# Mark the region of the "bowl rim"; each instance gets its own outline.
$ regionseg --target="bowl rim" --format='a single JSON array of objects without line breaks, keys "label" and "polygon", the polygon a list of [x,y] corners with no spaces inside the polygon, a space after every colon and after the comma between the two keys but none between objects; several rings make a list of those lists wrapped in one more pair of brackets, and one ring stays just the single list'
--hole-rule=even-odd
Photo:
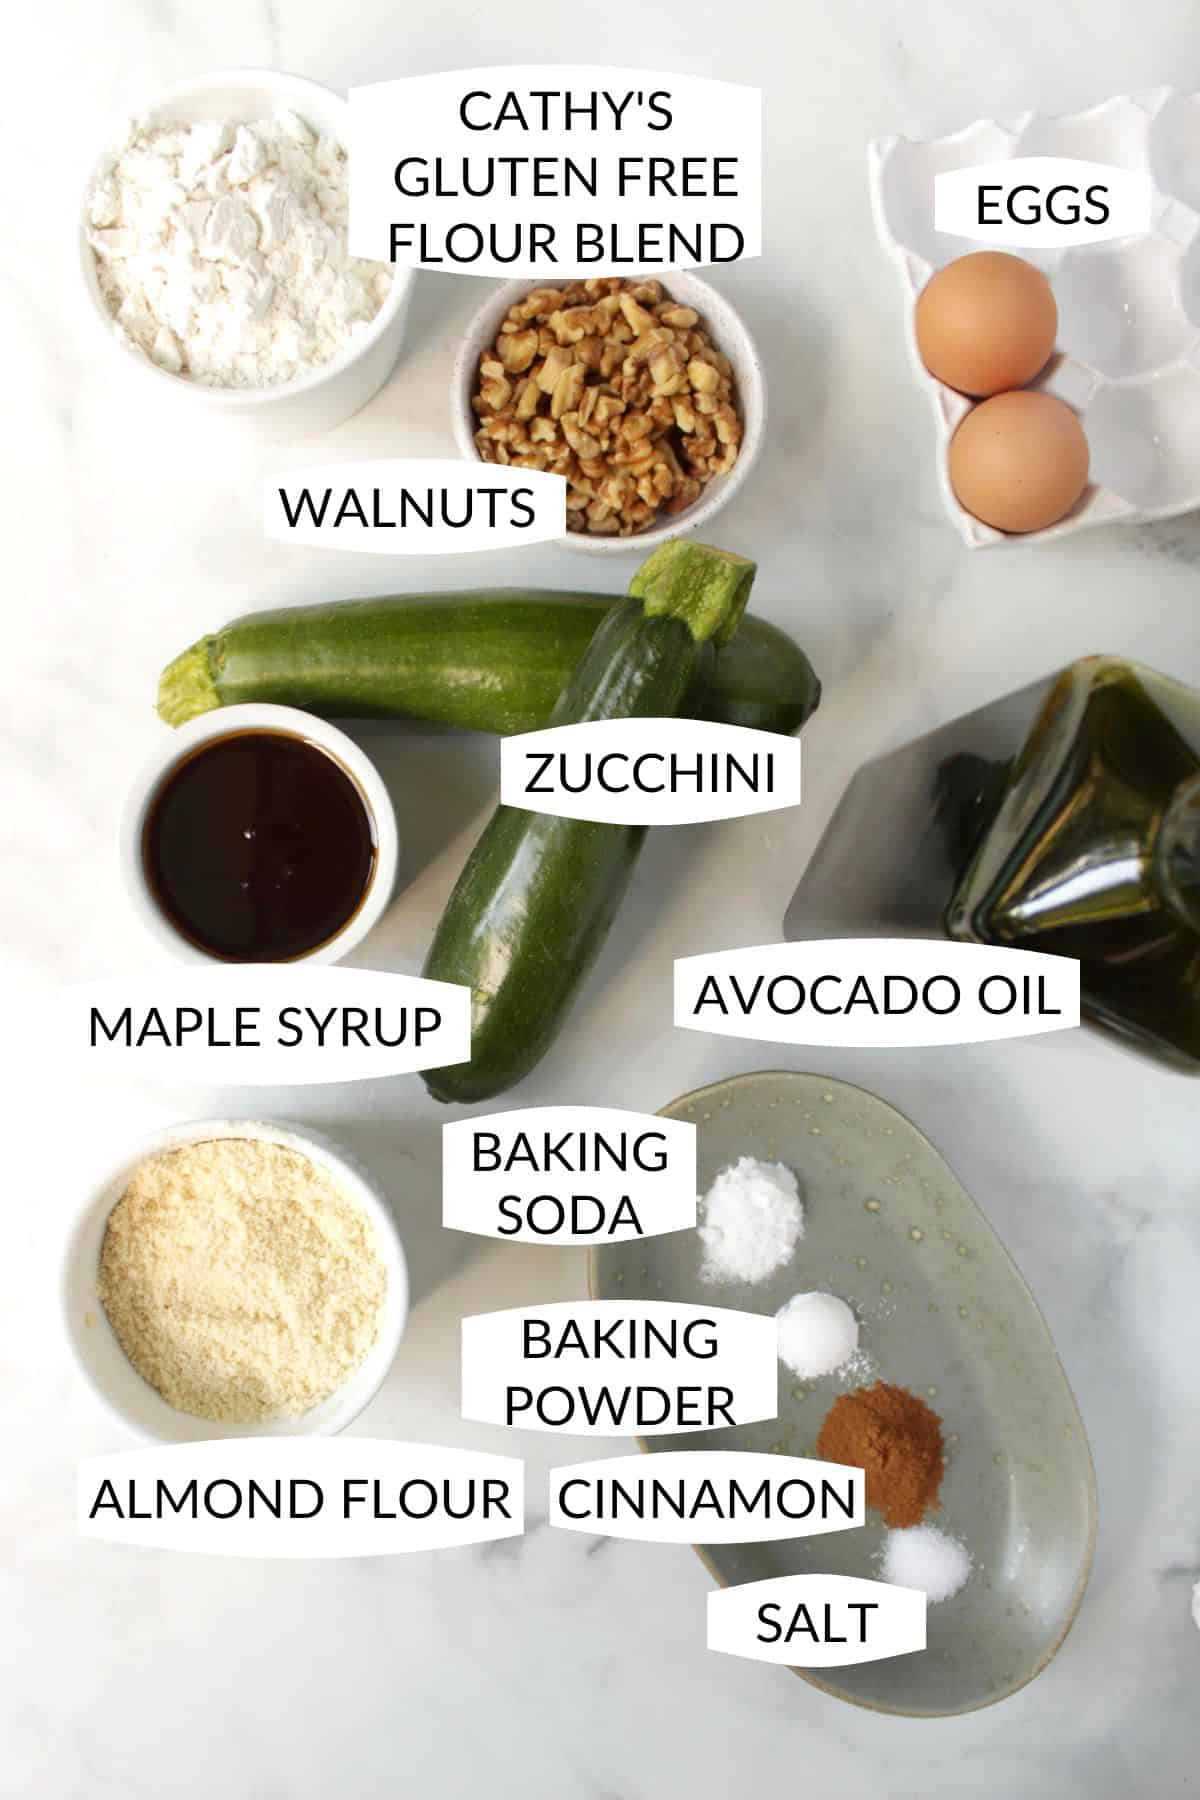
[{"label": "bowl rim", "polygon": [[[58,1280],[60,1325],[72,1363],[107,1416],[143,1443],[167,1444],[217,1438],[251,1438],[257,1436],[335,1436],[345,1429],[378,1394],[389,1374],[407,1326],[410,1307],[410,1283],[407,1258],[400,1232],[379,1184],[333,1140],[305,1125],[273,1119],[208,1118],[178,1121],[145,1134],[121,1153],[110,1155],[74,1209],[62,1242]],[[107,1333],[124,1356],[97,1296],[92,1327],[80,1326],[76,1318],[77,1296],[74,1290],[84,1236],[108,1218],[137,1167],[148,1158],[195,1143],[233,1137],[268,1142],[292,1149],[324,1167],[351,1201],[360,1206],[375,1228],[379,1253],[387,1272],[387,1287],[377,1336],[365,1359],[326,1400],[308,1413],[260,1423],[262,1427],[228,1430],[220,1423],[177,1411],[147,1383],[150,1391],[170,1413],[204,1427],[196,1437],[165,1436],[131,1414],[100,1380],[83,1348],[90,1332]],[[304,1422],[329,1409],[318,1426]],[[129,1369],[136,1380],[145,1382],[130,1362]],[[373,1374],[362,1380],[364,1371],[374,1361]]]},{"label": "bowl rim", "polygon": [[[690,269],[666,271],[654,269],[628,271],[623,280],[657,279],[667,288],[680,278],[693,285],[698,311],[719,314],[742,343],[751,377],[743,385],[753,391],[756,414],[753,433],[746,429],[746,403],[742,394],[743,438],[737,461],[728,473],[714,478],[688,510],[629,538],[592,536],[568,531],[557,543],[585,555],[638,554],[691,531],[714,517],[744,484],[758,460],[768,425],[768,398],[764,364],[756,342],[738,307],[708,281]],[[450,383],[451,427],[460,458],[471,463],[482,463],[474,438],[474,418],[470,409],[475,363],[485,343],[493,336],[510,305],[542,284],[529,277],[507,280],[494,287],[469,319],[453,361]]]},{"label": "bowl rim", "polygon": [[324,388],[368,354],[403,312],[416,271],[411,267],[390,263],[390,290],[368,325],[331,359],[311,371],[283,382],[249,388],[228,388],[210,385],[164,370],[140,349],[118,336],[115,319],[101,293],[96,272],[96,256],[88,240],[90,199],[96,184],[112,161],[112,147],[132,118],[161,117],[172,104],[199,98],[218,86],[269,89],[276,92],[278,104],[292,102],[291,108],[313,129],[304,111],[304,103],[316,97],[322,106],[331,107],[344,121],[338,138],[345,151],[350,104],[343,94],[316,81],[267,66],[245,65],[218,69],[171,82],[148,104],[126,113],[106,136],[105,147],[89,162],[78,209],[80,274],[88,309],[108,344],[131,366],[156,379],[158,391],[183,393],[212,410],[234,413],[254,412],[300,395],[310,395]]},{"label": "bowl rim", "polygon": [[246,730],[276,731],[312,742],[336,760],[358,790],[375,830],[376,858],[372,878],[357,908],[335,936],[303,955],[281,960],[284,967],[338,963],[364,940],[390,906],[396,882],[400,851],[399,831],[391,796],[372,759],[348,735],[331,722],[298,708],[268,703],[249,702],[210,710],[185,722],[157,744],[142,761],[127,792],[118,827],[118,854],[127,897],[144,929],[178,961],[227,967],[238,965],[202,949],[182,935],[162,912],[146,878],[142,850],[143,832],[152,803],[171,770],[203,743]]},{"label": "bowl rim", "polygon": [[[1015,1683],[979,1702],[939,1711],[885,1705],[844,1692],[814,1671],[785,1665],[793,1675],[841,1703],[887,1716],[920,1720],[961,1717],[987,1709],[1014,1696],[1040,1675],[1060,1651],[1078,1617],[1093,1570],[1098,1532],[1098,1498],[1094,1459],[1086,1427],[1058,1348],[1035,1294],[1002,1239],[983,1213],[997,1246],[1044,1327],[1055,1366],[1080,1423],[1086,1460],[1088,1531],[1082,1562],[1060,1629],[1032,1666]],[[891,1101],[860,1084],[808,1070],[774,1068],[739,1072],[688,1090],[657,1110],[656,1116],[673,1117],[678,1109],[708,1101],[719,1091],[761,1081],[805,1077],[882,1103],[897,1115],[948,1168],[954,1180],[970,1194],[947,1159],[921,1127]],[[703,1545],[690,1546],[720,1589],[733,1585],[716,1566]],[[598,1300],[599,1246],[588,1250],[587,1273],[588,1297]],[[642,1453],[653,1454],[648,1439],[638,1435],[634,1440]]]}]

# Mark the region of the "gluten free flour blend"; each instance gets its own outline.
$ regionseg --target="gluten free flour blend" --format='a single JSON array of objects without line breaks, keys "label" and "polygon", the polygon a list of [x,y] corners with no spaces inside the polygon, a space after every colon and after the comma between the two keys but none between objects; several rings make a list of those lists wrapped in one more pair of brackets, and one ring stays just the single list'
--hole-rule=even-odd
[{"label": "gluten free flour blend", "polygon": [[100,288],[121,334],[164,370],[213,387],[250,388],[278,384],[312,371],[341,351],[374,319],[392,281],[386,266],[348,256],[348,175],[346,154],[333,138],[315,135],[297,115],[286,112],[249,124],[208,123],[154,125],[145,119],[134,121],[90,197],[89,232]]},{"label": "gluten free flour blend", "polygon": [[101,1252],[98,1293],[114,1332],[134,1368],[177,1410],[214,1421],[240,1423],[294,1416],[320,1403],[341,1386],[366,1357],[377,1335],[388,1282],[371,1221],[318,1164],[293,1149],[256,1139],[230,1138],[200,1142],[152,1156],[141,1164],[108,1219]]}]

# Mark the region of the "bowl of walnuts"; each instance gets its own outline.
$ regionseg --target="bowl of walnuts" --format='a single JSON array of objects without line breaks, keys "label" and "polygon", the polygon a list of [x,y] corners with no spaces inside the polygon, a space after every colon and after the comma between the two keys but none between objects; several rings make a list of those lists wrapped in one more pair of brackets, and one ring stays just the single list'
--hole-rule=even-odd
[{"label": "bowl of walnuts", "polygon": [[493,293],[474,319],[455,363],[451,412],[458,449],[465,458],[564,475],[567,483],[568,544],[591,554],[645,548],[709,521],[744,481],[759,450],[765,422],[765,385],[757,350],[738,313],[712,287],[689,273],[666,276],[601,277],[549,286],[512,281]]}]

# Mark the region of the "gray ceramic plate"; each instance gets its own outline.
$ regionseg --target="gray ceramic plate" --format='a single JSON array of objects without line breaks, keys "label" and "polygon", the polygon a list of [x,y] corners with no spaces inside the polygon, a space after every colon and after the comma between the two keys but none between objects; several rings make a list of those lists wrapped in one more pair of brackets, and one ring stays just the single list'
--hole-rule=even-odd
[{"label": "gray ceramic plate", "polygon": [[[943,1419],[949,1453],[937,1523],[967,1543],[976,1570],[957,1596],[929,1609],[927,1651],[806,1677],[827,1691],[859,1704],[918,1716],[965,1712],[1004,1698],[1041,1671],[1062,1643],[1082,1599],[1093,1557],[1096,1483],[1084,1426],[1046,1325],[1022,1278],[984,1216],[922,1133],[884,1101],[842,1082],[804,1073],[742,1075],[685,1096],[663,1112],[698,1124],[700,1191],[741,1154],[781,1160],[797,1173],[805,1205],[805,1232],[790,1266],[756,1287],[701,1282],[699,1237],[692,1231],[597,1249],[590,1260],[593,1293],[604,1298],[671,1298],[773,1313],[793,1292],[818,1288],[839,1294],[855,1308],[874,1374],[926,1398]],[[808,1539],[696,1548],[721,1585],[812,1571],[876,1577],[883,1530],[871,1514],[867,1528]],[[725,1431],[662,1436],[643,1444],[645,1449],[724,1448],[812,1455],[819,1426],[836,1395],[854,1384],[835,1377],[800,1385],[781,1366],[778,1420]]]}]

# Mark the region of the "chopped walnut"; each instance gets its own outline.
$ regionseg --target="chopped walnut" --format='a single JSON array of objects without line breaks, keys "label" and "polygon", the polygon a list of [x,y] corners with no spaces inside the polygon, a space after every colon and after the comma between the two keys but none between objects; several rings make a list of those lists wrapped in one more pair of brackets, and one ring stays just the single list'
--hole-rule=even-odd
[{"label": "chopped walnut", "polygon": [[657,280],[628,281],[607,277],[534,290],[508,310],[493,346],[481,356],[472,408],[478,420],[475,441],[483,461],[563,474],[568,482],[567,514],[570,531],[625,538],[645,529],[663,513],[674,516],[695,504],[708,480],[733,468],[743,436],[730,362],[710,341],[695,310],[674,301]]}]

